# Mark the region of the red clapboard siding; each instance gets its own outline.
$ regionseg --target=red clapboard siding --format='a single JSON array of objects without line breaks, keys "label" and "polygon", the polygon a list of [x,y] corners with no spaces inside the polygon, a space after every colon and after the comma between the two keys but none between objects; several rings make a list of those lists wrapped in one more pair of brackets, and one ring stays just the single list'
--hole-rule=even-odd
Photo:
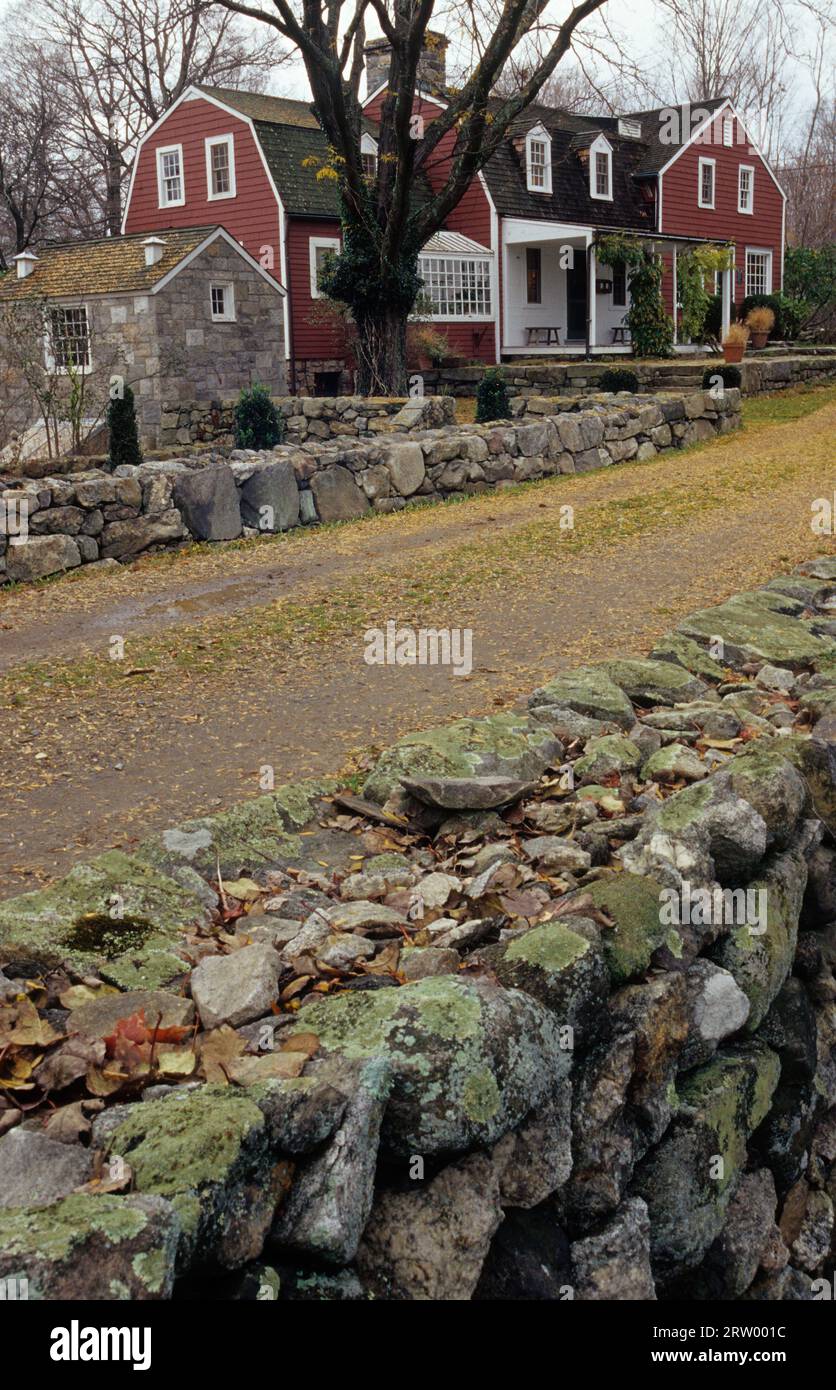
[{"label": "red clapboard siding", "polygon": [[[125,221],[125,232],[160,231],[173,227],[220,224],[258,260],[270,268],[262,257],[262,248],[271,247],[274,275],[280,280],[279,209],[254,138],[245,121],[201,98],[182,102],[165,119],[140,150]],[[236,197],[209,201],[207,193],[205,138],[230,133],[234,136]],[[174,144],[182,144],[186,202],[180,207],[159,208],[156,150]]]},{"label": "red clapboard siding", "polygon": [[[447,217],[445,226],[487,247],[491,247],[491,207],[483,186],[478,179],[474,179],[457,206]],[[492,363],[496,362],[496,337],[493,323],[475,323],[458,320],[446,321],[434,320],[432,325],[447,336],[452,355],[473,358]],[[444,186],[449,176],[452,152],[456,136],[455,130],[444,136],[425,171],[430,186],[435,191]],[[414,111],[422,115],[426,124],[439,114],[440,108],[435,104],[419,98],[414,104]],[[364,109],[364,116],[379,124],[385,93],[381,92]],[[495,304],[494,314],[499,310]]]},{"label": "red clapboard siding", "polygon": [[304,219],[296,217],[289,219],[287,242],[288,271],[294,355],[296,359],[343,358],[346,354],[341,335],[324,318],[317,320],[317,306],[322,305],[322,300],[314,300],[310,292],[310,239],[316,237],[341,239],[339,224],[335,219]]},{"label": "red clapboard siding", "polygon": [[[745,273],[745,247],[771,249],[773,253],[773,291],[780,289],[783,253],[782,236],[783,197],[764,162],[749,144],[744,132],[735,119],[734,145],[725,147],[722,138],[722,115],[718,115],[702,135],[688,147],[662,176],[662,232],[715,238],[719,241],[734,240],[736,247],[736,269]],[[713,210],[698,207],[698,174],[700,156],[715,159],[715,206]],[[741,164],[755,167],[753,215],[738,213],[738,171]],[[745,295],[745,286],[735,274],[735,299],[738,303]]]}]

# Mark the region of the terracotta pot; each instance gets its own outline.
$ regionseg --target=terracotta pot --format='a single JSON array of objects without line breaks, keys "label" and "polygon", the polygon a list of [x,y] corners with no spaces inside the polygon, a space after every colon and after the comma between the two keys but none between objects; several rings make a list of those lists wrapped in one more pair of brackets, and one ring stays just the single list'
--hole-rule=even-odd
[{"label": "terracotta pot", "polygon": [[750,338],[750,342],[753,348],[758,349],[762,349],[767,345],[769,334],[768,332],[758,332],[752,331]]},{"label": "terracotta pot", "polygon": [[742,361],[745,348],[745,344],[723,344],[723,351],[724,358],[727,363],[738,363]]}]

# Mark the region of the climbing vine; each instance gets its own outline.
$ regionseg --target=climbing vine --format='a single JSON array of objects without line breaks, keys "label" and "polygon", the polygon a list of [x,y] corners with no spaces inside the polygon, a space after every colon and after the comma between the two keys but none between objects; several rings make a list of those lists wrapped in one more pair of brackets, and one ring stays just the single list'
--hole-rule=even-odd
[{"label": "climbing vine", "polygon": [[662,296],[663,263],[660,256],[638,238],[625,234],[618,233],[601,237],[596,244],[596,252],[600,261],[611,266],[621,261],[627,266],[630,303],[627,318],[635,354],[641,357],[666,357],[671,354],[673,342],[673,319],[665,312]]},{"label": "climbing vine", "polygon": [[712,295],[706,290],[706,280],[713,277],[716,271],[726,270],[729,265],[729,248],[715,245],[696,246],[677,257],[677,296],[680,308],[680,326],[682,337],[692,341],[702,338]]}]

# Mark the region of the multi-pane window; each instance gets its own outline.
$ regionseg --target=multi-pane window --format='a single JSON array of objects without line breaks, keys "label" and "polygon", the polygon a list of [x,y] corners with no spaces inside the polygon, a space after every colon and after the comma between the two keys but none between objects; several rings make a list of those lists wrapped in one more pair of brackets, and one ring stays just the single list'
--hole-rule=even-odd
[{"label": "multi-pane window", "polygon": [[361,155],[362,171],[365,178],[371,180],[376,179],[377,171],[377,157],[375,153],[371,152],[363,152]]},{"label": "multi-pane window", "polygon": [[49,354],[54,367],[60,370],[87,369],[91,366],[89,325],[86,306],[78,307],[61,307],[52,310],[50,316],[50,331]]},{"label": "multi-pane window", "polygon": [[184,199],[182,169],[182,152],[179,146],[158,151],[159,202],[162,207],[183,203]]},{"label": "multi-pane window", "polygon": [[625,261],[615,261],[612,267],[612,302],[614,307],[626,307],[626,290],[627,286],[626,265]]},{"label": "multi-pane window", "polygon": [[227,283],[215,283],[210,285],[210,302],[212,319],[216,321],[233,321],[235,317],[234,300],[234,294],[232,285]]},{"label": "multi-pane window", "polygon": [[230,150],[227,141],[210,144],[210,190],[213,196],[222,196],[231,192]]},{"label": "multi-pane window", "polygon": [[433,317],[444,319],[490,316],[492,309],[491,280],[491,264],[489,259],[439,256],[420,257],[419,268],[424,284],[424,290],[431,300]]},{"label": "multi-pane window", "polygon": [[604,151],[597,151],[595,157],[595,188],[597,196],[603,198],[610,198],[610,155]]},{"label": "multi-pane window", "polygon": [[699,159],[699,183],[698,187],[699,193],[698,202],[701,207],[714,208],[714,196],[715,164],[713,160],[705,159]]},{"label": "multi-pane window", "polygon": [[547,173],[547,145],[545,141],[537,138],[530,138],[528,142],[528,185],[530,189],[546,190],[548,186]]},{"label": "multi-pane window", "polygon": [[753,195],[754,169],[750,166],[740,165],[739,172],[738,208],[739,213],[753,213]]},{"label": "multi-pane window", "polygon": [[540,247],[527,247],[526,252],[526,267],[527,301],[528,305],[538,305],[542,303],[541,251]]},{"label": "multi-pane window", "polygon": [[747,297],[756,294],[771,294],[771,251],[757,251],[747,249],[745,265],[745,292]]},{"label": "multi-pane window", "polygon": [[311,297],[315,299],[320,297],[322,293],[320,286],[322,275],[329,257],[339,254],[341,248],[339,239],[333,238],[311,238],[309,242],[310,289]]}]

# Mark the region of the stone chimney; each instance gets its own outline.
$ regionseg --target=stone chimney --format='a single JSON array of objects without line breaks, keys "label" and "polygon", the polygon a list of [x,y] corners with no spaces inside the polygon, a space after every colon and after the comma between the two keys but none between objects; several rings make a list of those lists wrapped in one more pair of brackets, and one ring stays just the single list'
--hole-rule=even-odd
[{"label": "stone chimney", "polygon": [[19,280],[29,277],[38,261],[37,255],[30,251],[25,251],[16,255],[13,259],[15,263],[17,279]]},{"label": "stone chimney", "polygon": [[145,255],[145,264],[150,267],[159,263],[163,256],[166,244],[164,240],[155,236],[150,236],[142,242]]},{"label": "stone chimney", "polygon": [[[449,41],[443,34],[427,30],[424,37],[424,43],[418,65],[418,79],[422,86],[431,93],[442,92],[446,89],[446,51]],[[368,97],[387,82],[391,55],[391,46],[388,38],[379,38],[366,45],[364,51],[366,74],[366,91]]]}]

